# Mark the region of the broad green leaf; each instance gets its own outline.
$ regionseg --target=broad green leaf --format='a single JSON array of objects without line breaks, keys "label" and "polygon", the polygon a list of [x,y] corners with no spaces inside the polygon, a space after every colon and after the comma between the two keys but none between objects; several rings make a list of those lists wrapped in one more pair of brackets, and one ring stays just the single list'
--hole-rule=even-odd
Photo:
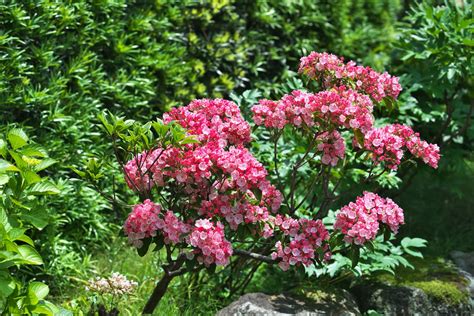
[{"label": "broad green leaf", "polygon": [[6,269],[19,264],[22,263],[23,260],[21,258],[17,257],[10,257],[10,258],[0,261],[0,269]]},{"label": "broad green leaf", "polygon": [[18,128],[14,128],[8,132],[7,137],[13,149],[17,149],[22,147],[26,145],[28,141],[28,138],[26,134],[23,130]]},{"label": "broad green leaf", "polygon": [[16,287],[16,284],[14,280],[8,275],[4,274],[5,275],[0,275],[0,291],[1,297],[7,297],[11,294],[12,294]]},{"label": "broad green leaf", "polygon": [[25,233],[26,229],[20,228],[15,227],[15,228],[10,229],[8,232],[8,234],[10,238],[10,240],[17,240],[17,238],[21,236]]},{"label": "broad green leaf", "polygon": [[20,236],[15,239],[21,241],[22,241],[34,247],[34,243],[32,239],[28,236],[23,234],[23,235]]},{"label": "broad green leaf", "polygon": [[185,137],[180,143],[181,145],[190,144],[198,144],[199,142],[200,141],[193,137]]},{"label": "broad green leaf", "polygon": [[52,316],[56,316],[57,314],[58,313],[54,313],[52,309],[49,306],[41,304],[43,302],[40,302],[40,304],[36,305],[33,310],[30,311],[35,315],[41,315]]},{"label": "broad green leaf", "polygon": [[20,217],[25,221],[31,224],[38,229],[41,230],[46,226],[49,224],[49,214],[44,211],[39,210],[37,209],[31,210],[33,211],[23,213]]},{"label": "broad green leaf", "polygon": [[72,312],[61,307],[56,306],[52,303],[46,300],[42,302],[46,306],[52,311],[54,316],[74,316],[74,314]]},{"label": "broad green leaf", "polygon": [[41,177],[39,175],[32,171],[28,170],[22,170],[21,173],[22,176],[26,181],[29,185],[36,183],[41,181]]},{"label": "broad green leaf", "polygon": [[31,282],[28,286],[28,299],[29,297],[31,303],[34,305],[38,304],[39,301],[43,299],[47,296],[49,292],[49,288],[46,284],[39,282]]},{"label": "broad green leaf", "polygon": [[29,164],[24,160],[23,160],[22,156],[15,152],[11,150],[9,150],[9,153],[14,160],[16,165],[18,168],[24,170],[22,169],[28,168]]},{"label": "broad green leaf", "polygon": [[41,257],[37,251],[32,247],[28,245],[22,245],[18,247],[18,250],[24,262],[24,263],[34,265],[42,265],[43,261]]}]

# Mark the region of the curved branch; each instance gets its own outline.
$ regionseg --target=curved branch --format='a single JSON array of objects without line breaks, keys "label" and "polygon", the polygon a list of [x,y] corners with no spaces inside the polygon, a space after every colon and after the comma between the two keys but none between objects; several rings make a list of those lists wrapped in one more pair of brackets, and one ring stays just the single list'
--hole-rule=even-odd
[{"label": "curved branch", "polygon": [[240,249],[234,249],[234,254],[240,256],[245,257],[256,260],[264,262],[271,264],[274,264],[279,262],[279,260],[275,260],[268,256],[263,255],[256,253]]}]

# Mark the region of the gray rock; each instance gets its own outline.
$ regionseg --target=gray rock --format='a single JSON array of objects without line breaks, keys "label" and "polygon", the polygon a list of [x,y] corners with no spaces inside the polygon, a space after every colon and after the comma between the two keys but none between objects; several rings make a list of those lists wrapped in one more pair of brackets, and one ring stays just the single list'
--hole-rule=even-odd
[{"label": "gray rock", "polygon": [[351,316],[360,315],[355,299],[346,291],[342,291],[337,295],[318,291],[315,295],[311,295],[311,298],[297,298],[282,294],[278,295],[269,295],[261,293],[252,293],[244,295],[217,313],[217,316],[240,316],[244,315],[255,316],[281,316],[292,315],[307,316],[326,315]]},{"label": "gray rock", "polygon": [[470,252],[468,253],[460,251],[451,251],[450,255],[453,261],[458,268],[460,272],[469,282],[469,288],[471,304],[474,308],[474,252]]},{"label": "gray rock", "polygon": [[456,251],[452,251],[450,254],[456,266],[472,275],[474,275],[474,252],[468,252]]},{"label": "gray rock", "polygon": [[433,300],[422,290],[417,288],[406,286],[399,286],[376,283],[355,286],[353,293],[357,299],[361,311],[365,312],[369,310],[374,310],[385,315],[395,315],[397,316],[408,315],[472,315],[470,304],[449,305]]},{"label": "gray rock", "polygon": [[355,287],[354,292],[358,300],[361,311],[375,310],[386,315],[423,315],[429,309],[430,303],[428,297],[422,290],[414,288],[402,286],[391,286],[380,284],[372,284],[370,285],[362,285]]}]

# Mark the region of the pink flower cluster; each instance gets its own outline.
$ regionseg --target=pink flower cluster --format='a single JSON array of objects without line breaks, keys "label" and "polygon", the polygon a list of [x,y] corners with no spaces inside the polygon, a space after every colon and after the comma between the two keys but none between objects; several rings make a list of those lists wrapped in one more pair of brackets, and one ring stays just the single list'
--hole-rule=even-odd
[{"label": "pink flower cluster", "polygon": [[233,252],[230,242],[225,239],[224,232],[224,226],[219,222],[215,224],[206,219],[197,220],[193,229],[188,238],[188,243],[198,249],[196,251],[198,255],[197,260],[208,266],[214,263],[218,265],[226,266],[229,262],[229,258]]},{"label": "pink flower cluster", "polygon": [[171,211],[167,211],[162,221],[159,222],[161,227],[159,227],[162,231],[164,238],[164,242],[168,244],[170,243],[175,244],[183,241],[183,236],[190,231],[189,225],[183,222]]},{"label": "pink flower cluster", "polygon": [[439,148],[436,144],[430,144],[420,139],[419,134],[414,132],[411,128],[405,125],[393,124],[378,128],[371,129],[365,136],[364,143],[364,148],[372,153],[373,160],[377,162],[385,162],[390,169],[397,169],[404,154],[404,150],[409,150],[413,156],[421,159],[433,168],[437,168],[440,157]]},{"label": "pink flower cluster", "polygon": [[339,230],[345,235],[344,240],[349,243],[354,243],[358,245],[362,245],[369,240],[374,240],[379,230],[379,223],[385,224],[395,233],[397,233],[399,226],[404,223],[404,217],[403,210],[389,198],[382,198],[376,194],[364,191],[363,196],[358,196],[355,202],[351,202],[340,209],[336,216],[336,221],[334,225],[334,230]]},{"label": "pink flower cluster", "polygon": [[358,66],[355,62],[351,61],[344,63],[344,59],[332,54],[313,52],[309,55],[301,58],[299,68],[299,72],[307,75],[311,78],[322,80],[326,87],[338,86],[351,83],[354,88],[363,93],[369,95],[375,100],[379,102],[386,96],[396,99],[402,89],[400,85],[397,77],[393,77],[385,72],[381,74],[368,67]]},{"label": "pink flower cluster", "polygon": [[150,190],[154,185],[163,186],[165,181],[165,176],[169,177],[173,175],[167,170],[172,167],[176,166],[177,161],[176,157],[180,154],[176,148],[169,148],[165,150],[158,148],[157,149],[146,151],[136,156],[127,163],[124,167],[125,179],[128,185],[132,190],[139,191],[143,191]]},{"label": "pink flower cluster", "polygon": [[339,132],[335,130],[331,132],[324,132],[317,136],[317,140],[322,142],[317,145],[317,149],[324,153],[321,159],[323,164],[327,165],[336,166],[339,160],[344,158],[345,154],[345,143]]},{"label": "pink flower cluster", "polygon": [[276,251],[272,253],[273,260],[280,259],[279,264],[280,268],[285,271],[292,265],[297,265],[302,264],[307,266],[312,264],[314,259],[318,257],[318,250],[325,252],[324,259],[328,260],[330,257],[330,252],[328,252],[328,245],[323,243],[329,239],[329,234],[321,220],[311,220],[302,218],[297,220],[289,217],[282,217],[278,214],[274,220],[275,226],[279,228],[285,235],[290,237],[290,241],[287,245],[283,245],[279,240],[276,244]]},{"label": "pink flower cluster", "polygon": [[[176,191],[181,192],[183,209],[178,214],[187,221],[185,225],[172,211],[162,215],[159,209],[154,212],[148,211],[138,215],[135,209],[140,210],[145,206],[137,205],[124,226],[130,240],[139,246],[142,238],[154,236],[159,229],[166,242],[176,243],[184,241],[190,245],[199,249],[199,260],[206,264],[226,264],[231,253],[231,245],[224,240],[224,227],[219,221],[215,227],[209,219],[223,219],[227,221],[231,229],[237,229],[240,224],[254,224],[253,232],[269,237],[273,232],[267,223],[271,212],[276,212],[280,206],[282,199],[280,192],[266,179],[267,172],[263,165],[243,146],[250,141],[250,127],[243,119],[238,108],[232,101],[218,100],[195,100],[185,107],[174,109],[163,117],[165,123],[174,122],[187,129],[188,134],[197,136],[199,143],[186,145],[180,148],[154,149],[138,155],[128,162],[124,168],[128,185],[133,189],[141,191],[149,191],[155,186],[173,186]],[[203,239],[196,240],[197,232]],[[147,205],[153,202],[147,201],[142,205]],[[190,234],[194,221],[196,225]],[[213,242],[221,244],[217,248]],[[204,238],[207,233],[209,238]]]},{"label": "pink flower cluster", "polygon": [[298,127],[304,123],[307,126],[321,126],[328,130],[328,124],[335,128],[359,129],[363,132],[370,130],[373,125],[373,115],[372,117],[373,106],[371,100],[366,96],[343,86],[327,91],[323,91],[316,94],[308,93],[297,90],[293,91],[291,95],[286,95],[278,102],[267,100],[262,100],[256,105],[252,106],[253,118],[254,122],[258,125],[264,125],[270,128],[282,129],[288,124]]},{"label": "pink flower cluster", "polygon": [[142,239],[156,236],[157,231],[161,230],[165,243],[171,243],[175,244],[183,241],[182,236],[189,231],[189,226],[178,219],[174,213],[168,210],[162,219],[161,206],[147,199],[141,204],[135,205],[132,211],[129,215],[124,225],[124,231],[130,242],[137,247],[141,247],[142,243]]},{"label": "pink flower cluster", "polygon": [[206,143],[218,140],[218,144],[223,147],[229,144],[235,144],[233,145],[244,144],[250,142],[250,126],[243,118],[237,105],[233,102],[222,99],[201,99],[192,101],[188,106],[184,107],[173,108],[170,112],[163,115],[164,122],[167,123],[174,121],[178,122],[183,128],[187,129],[190,134],[198,136],[199,141]]},{"label": "pink flower cluster", "polygon": [[125,222],[124,227],[125,234],[128,236],[129,241],[137,247],[141,246],[141,239],[149,237],[155,236],[157,231],[161,225],[159,223],[159,215],[161,210],[161,206],[154,203],[148,199],[141,204],[135,205],[132,211]]}]

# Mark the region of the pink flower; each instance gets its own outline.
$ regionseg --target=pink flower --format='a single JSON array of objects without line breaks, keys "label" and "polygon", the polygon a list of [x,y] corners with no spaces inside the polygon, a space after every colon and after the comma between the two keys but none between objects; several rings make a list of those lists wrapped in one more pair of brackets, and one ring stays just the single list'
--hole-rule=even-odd
[{"label": "pink flower", "polygon": [[177,244],[183,241],[183,235],[189,231],[189,226],[178,219],[174,212],[168,211],[163,215],[161,212],[161,206],[147,199],[142,204],[138,204],[134,206],[132,211],[129,215],[124,225],[124,231],[131,243],[137,247],[141,247],[142,243],[142,239],[149,237],[153,237],[160,233],[163,235],[165,243]]},{"label": "pink flower", "polygon": [[124,231],[128,238],[131,243],[138,247],[142,246],[141,245],[141,239],[154,236],[156,235],[156,231],[163,225],[163,221],[159,217],[161,206],[154,203],[148,199],[141,204],[135,205],[132,211],[129,215],[124,225]]},{"label": "pink flower", "polygon": [[233,102],[222,99],[201,99],[192,101],[188,106],[184,107],[173,108],[169,113],[164,114],[163,118],[165,123],[175,121],[187,130],[190,134],[198,136],[199,141],[204,143],[217,141],[222,146],[229,145],[236,145],[248,143],[250,140],[250,126],[243,118],[237,105]]},{"label": "pink flower", "polygon": [[372,159],[377,162],[385,162],[388,168],[393,169],[397,169],[400,164],[405,151],[408,150],[414,156],[421,159],[433,168],[437,168],[438,162],[440,158],[439,149],[437,145],[428,143],[419,138],[419,134],[414,132],[411,128],[405,125],[397,124],[393,124],[378,128],[371,129],[365,136],[364,143],[364,148],[372,153]]},{"label": "pink flower", "polygon": [[349,243],[353,243],[361,245],[370,240],[374,240],[379,230],[379,223],[386,224],[396,234],[400,225],[404,223],[403,210],[390,199],[384,199],[374,193],[364,192],[362,196],[357,197],[356,202],[351,202],[340,209],[336,216],[336,221],[334,225],[334,230],[340,230],[345,235],[344,240]]},{"label": "pink flower", "polygon": [[196,221],[194,228],[188,238],[188,243],[194,247],[196,247],[197,259],[199,262],[203,263],[207,266],[214,263],[218,265],[226,266],[229,262],[229,258],[233,252],[231,244],[225,239],[223,226],[219,221],[215,224],[206,219],[201,219]]},{"label": "pink flower", "polygon": [[339,159],[343,159],[345,155],[345,145],[344,140],[341,136],[339,132],[335,131],[331,132],[324,132],[317,136],[317,140],[322,142],[318,144],[317,149],[323,153],[322,158],[322,163],[328,165],[334,166],[338,163]]},{"label": "pink flower", "polygon": [[393,77],[386,73],[379,73],[368,67],[358,66],[352,61],[344,63],[343,59],[332,54],[312,52],[309,56],[302,57],[300,61],[299,72],[305,74],[310,77],[321,81],[328,88],[341,85],[350,82],[354,88],[358,91],[368,95],[373,99],[379,102],[387,96],[396,99],[402,90],[397,77]]},{"label": "pink flower", "polygon": [[371,100],[366,96],[344,86],[340,86],[328,91],[323,91],[315,94],[294,90],[291,95],[284,95],[281,100],[277,102],[266,100],[262,100],[256,105],[252,106],[253,118],[254,122],[258,125],[264,125],[269,128],[274,128],[281,129],[288,125],[292,125],[299,128],[303,125],[310,126],[319,126],[323,122],[331,125],[336,128],[359,129],[364,133],[372,128],[373,124],[373,118],[372,114],[373,106]]},{"label": "pink flower", "polygon": [[[288,243],[284,245],[280,240],[275,245],[276,251],[272,253],[273,260],[280,259],[279,264],[280,268],[285,271],[291,266],[302,264],[307,266],[312,264],[314,259],[318,257],[317,250],[321,249],[323,253],[327,251],[327,244],[322,244],[329,239],[329,234],[321,220],[311,220],[302,218],[297,220],[289,217],[281,217],[279,214],[274,220],[275,225],[290,239]],[[328,255],[324,255],[325,258],[329,258]]]}]

